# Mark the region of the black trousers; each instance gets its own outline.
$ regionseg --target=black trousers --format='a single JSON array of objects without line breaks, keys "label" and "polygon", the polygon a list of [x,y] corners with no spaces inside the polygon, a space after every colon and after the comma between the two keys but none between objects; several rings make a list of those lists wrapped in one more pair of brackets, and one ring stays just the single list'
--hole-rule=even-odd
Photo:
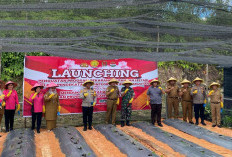
[{"label": "black trousers", "polygon": [[203,104],[194,104],[194,109],[196,122],[198,122],[200,116],[201,119],[201,122],[204,122],[204,116],[205,106],[204,108]]},{"label": "black trousers", "polygon": [[162,104],[151,104],[151,123],[154,124],[155,124],[156,120],[159,125],[161,122],[161,114]]},{"label": "black trousers", "polygon": [[5,118],[5,125],[7,133],[9,130],[9,124],[10,126],[10,130],[14,130],[13,129],[14,120],[15,110],[6,110],[5,108],[5,114],[4,112]]},{"label": "black trousers", "polygon": [[93,107],[82,107],[83,117],[84,128],[85,127],[87,127],[87,121],[89,125],[89,128],[92,124],[93,111]]},{"label": "black trousers", "polygon": [[39,113],[32,112],[32,130],[36,129],[35,128],[35,123],[37,120],[37,131],[40,131],[41,125],[42,116],[42,112],[37,112]]}]

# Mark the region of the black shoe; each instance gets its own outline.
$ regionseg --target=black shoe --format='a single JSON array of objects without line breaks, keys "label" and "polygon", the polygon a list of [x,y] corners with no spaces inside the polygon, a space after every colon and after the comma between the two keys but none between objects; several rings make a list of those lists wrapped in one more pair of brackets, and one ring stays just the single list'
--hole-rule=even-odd
[{"label": "black shoe", "polygon": [[222,126],[221,125],[217,125],[217,127],[221,128]]},{"label": "black shoe", "polygon": [[158,123],[158,126],[162,127],[164,126],[160,123]]},{"label": "black shoe", "polygon": [[36,128],[31,128],[31,130],[34,130]]},{"label": "black shoe", "polygon": [[10,131],[13,131],[15,129],[11,128]]},{"label": "black shoe", "polygon": [[198,121],[197,123],[196,121],[195,125],[199,125]]},{"label": "black shoe", "polygon": [[130,121],[126,121],[126,125],[129,126],[130,126]]},{"label": "black shoe", "polygon": [[125,122],[123,121],[121,121],[121,127],[124,127],[125,126]]},{"label": "black shoe", "polygon": [[92,130],[92,126],[88,126],[90,127],[87,129]]},{"label": "black shoe", "polygon": [[9,129],[6,129],[5,133],[6,131],[6,133],[9,132]]},{"label": "black shoe", "polygon": [[205,126],[207,125],[203,122],[200,123]]},{"label": "black shoe", "polygon": [[195,124],[193,122],[189,122],[191,124]]},{"label": "black shoe", "polygon": [[87,127],[84,127],[83,131],[87,131]]},{"label": "black shoe", "polygon": [[216,125],[212,125],[212,127],[216,127]]},{"label": "black shoe", "polygon": [[38,135],[40,132],[40,130],[37,130]]}]

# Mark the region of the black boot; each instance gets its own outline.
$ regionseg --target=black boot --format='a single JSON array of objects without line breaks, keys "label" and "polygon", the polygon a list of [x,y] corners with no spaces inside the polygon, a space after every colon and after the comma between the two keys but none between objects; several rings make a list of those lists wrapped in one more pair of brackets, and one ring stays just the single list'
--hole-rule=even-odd
[{"label": "black boot", "polygon": [[195,125],[199,125],[199,123],[197,119]]},{"label": "black boot", "polygon": [[130,121],[128,119],[126,122],[127,127],[128,126],[130,126]]},{"label": "black boot", "polygon": [[88,128],[90,130],[92,130],[92,126],[90,124]]},{"label": "black boot", "polygon": [[205,122],[203,121],[200,123],[205,126],[206,126]]},{"label": "black boot", "polygon": [[87,124],[84,124],[84,128],[83,131],[87,131]]},{"label": "black boot", "polygon": [[125,126],[125,122],[123,121],[121,121],[121,127],[124,127]]}]

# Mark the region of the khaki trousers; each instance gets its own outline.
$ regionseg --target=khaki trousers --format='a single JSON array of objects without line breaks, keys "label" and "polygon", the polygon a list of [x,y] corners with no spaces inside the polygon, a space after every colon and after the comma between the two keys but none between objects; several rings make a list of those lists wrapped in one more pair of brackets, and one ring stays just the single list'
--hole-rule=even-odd
[{"label": "khaki trousers", "polygon": [[186,123],[187,122],[187,118],[188,116],[188,121],[191,122],[192,122],[192,113],[193,109],[192,102],[184,101],[182,101],[182,105],[183,115],[183,119]]},{"label": "khaki trousers", "polygon": [[107,102],[107,109],[105,122],[108,124],[110,119],[111,117],[112,119],[112,124],[115,125],[116,119],[117,103],[116,105],[117,100],[112,100],[108,99]]},{"label": "khaki trousers", "polygon": [[179,115],[179,99],[177,98],[167,98],[168,108],[168,118],[172,118],[172,109],[174,109],[174,118],[177,119]]},{"label": "khaki trousers", "polygon": [[216,104],[217,103],[211,103],[211,107],[212,121],[212,125],[220,125],[221,123],[221,117],[220,112],[221,108],[220,103]]}]

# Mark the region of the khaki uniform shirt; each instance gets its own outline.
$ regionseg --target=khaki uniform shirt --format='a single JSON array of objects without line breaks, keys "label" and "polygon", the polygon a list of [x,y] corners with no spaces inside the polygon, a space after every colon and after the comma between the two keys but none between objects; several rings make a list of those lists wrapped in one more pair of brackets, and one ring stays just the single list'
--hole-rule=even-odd
[{"label": "khaki uniform shirt", "polygon": [[[85,107],[90,107],[94,105],[91,103],[96,102],[97,97],[95,96],[94,95],[95,91],[93,89],[89,89],[85,88],[86,89],[81,90],[80,95],[81,100],[82,98],[82,106]],[[87,95],[85,98],[84,93],[88,93],[88,97]]]},{"label": "khaki uniform shirt", "polygon": [[107,97],[109,99],[113,100],[117,100],[119,96],[119,90],[117,86],[108,86],[106,90],[106,92],[110,92],[112,88],[113,90],[114,88],[114,92],[110,93]]},{"label": "khaki uniform shirt", "polygon": [[184,92],[183,91],[184,89],[186,89],[182,87],[180,90],[182,92],[184,93],[183,94],[181,98],[182,98],[182,101],[192,101],[191,90],[192,89],[188,87],[186,90],[188,91]]},{"label": "khaki uniform shirt", "polygon": [[175,98],[179,97],[178,92],[179,94],[179,87],[175,85],[173,86],[169,85],[168,84],[167,89],[171,89],[173,87],[175,88],[173,89],[168,93],[168,97],[171,98]]},{"label": "khaki uniform shirt", "polygon": [[220,103],[221,102],[222,94],[220,91],[221,90],[217,90],[215,91],[210,95],[210,99],[211,103]]}]

